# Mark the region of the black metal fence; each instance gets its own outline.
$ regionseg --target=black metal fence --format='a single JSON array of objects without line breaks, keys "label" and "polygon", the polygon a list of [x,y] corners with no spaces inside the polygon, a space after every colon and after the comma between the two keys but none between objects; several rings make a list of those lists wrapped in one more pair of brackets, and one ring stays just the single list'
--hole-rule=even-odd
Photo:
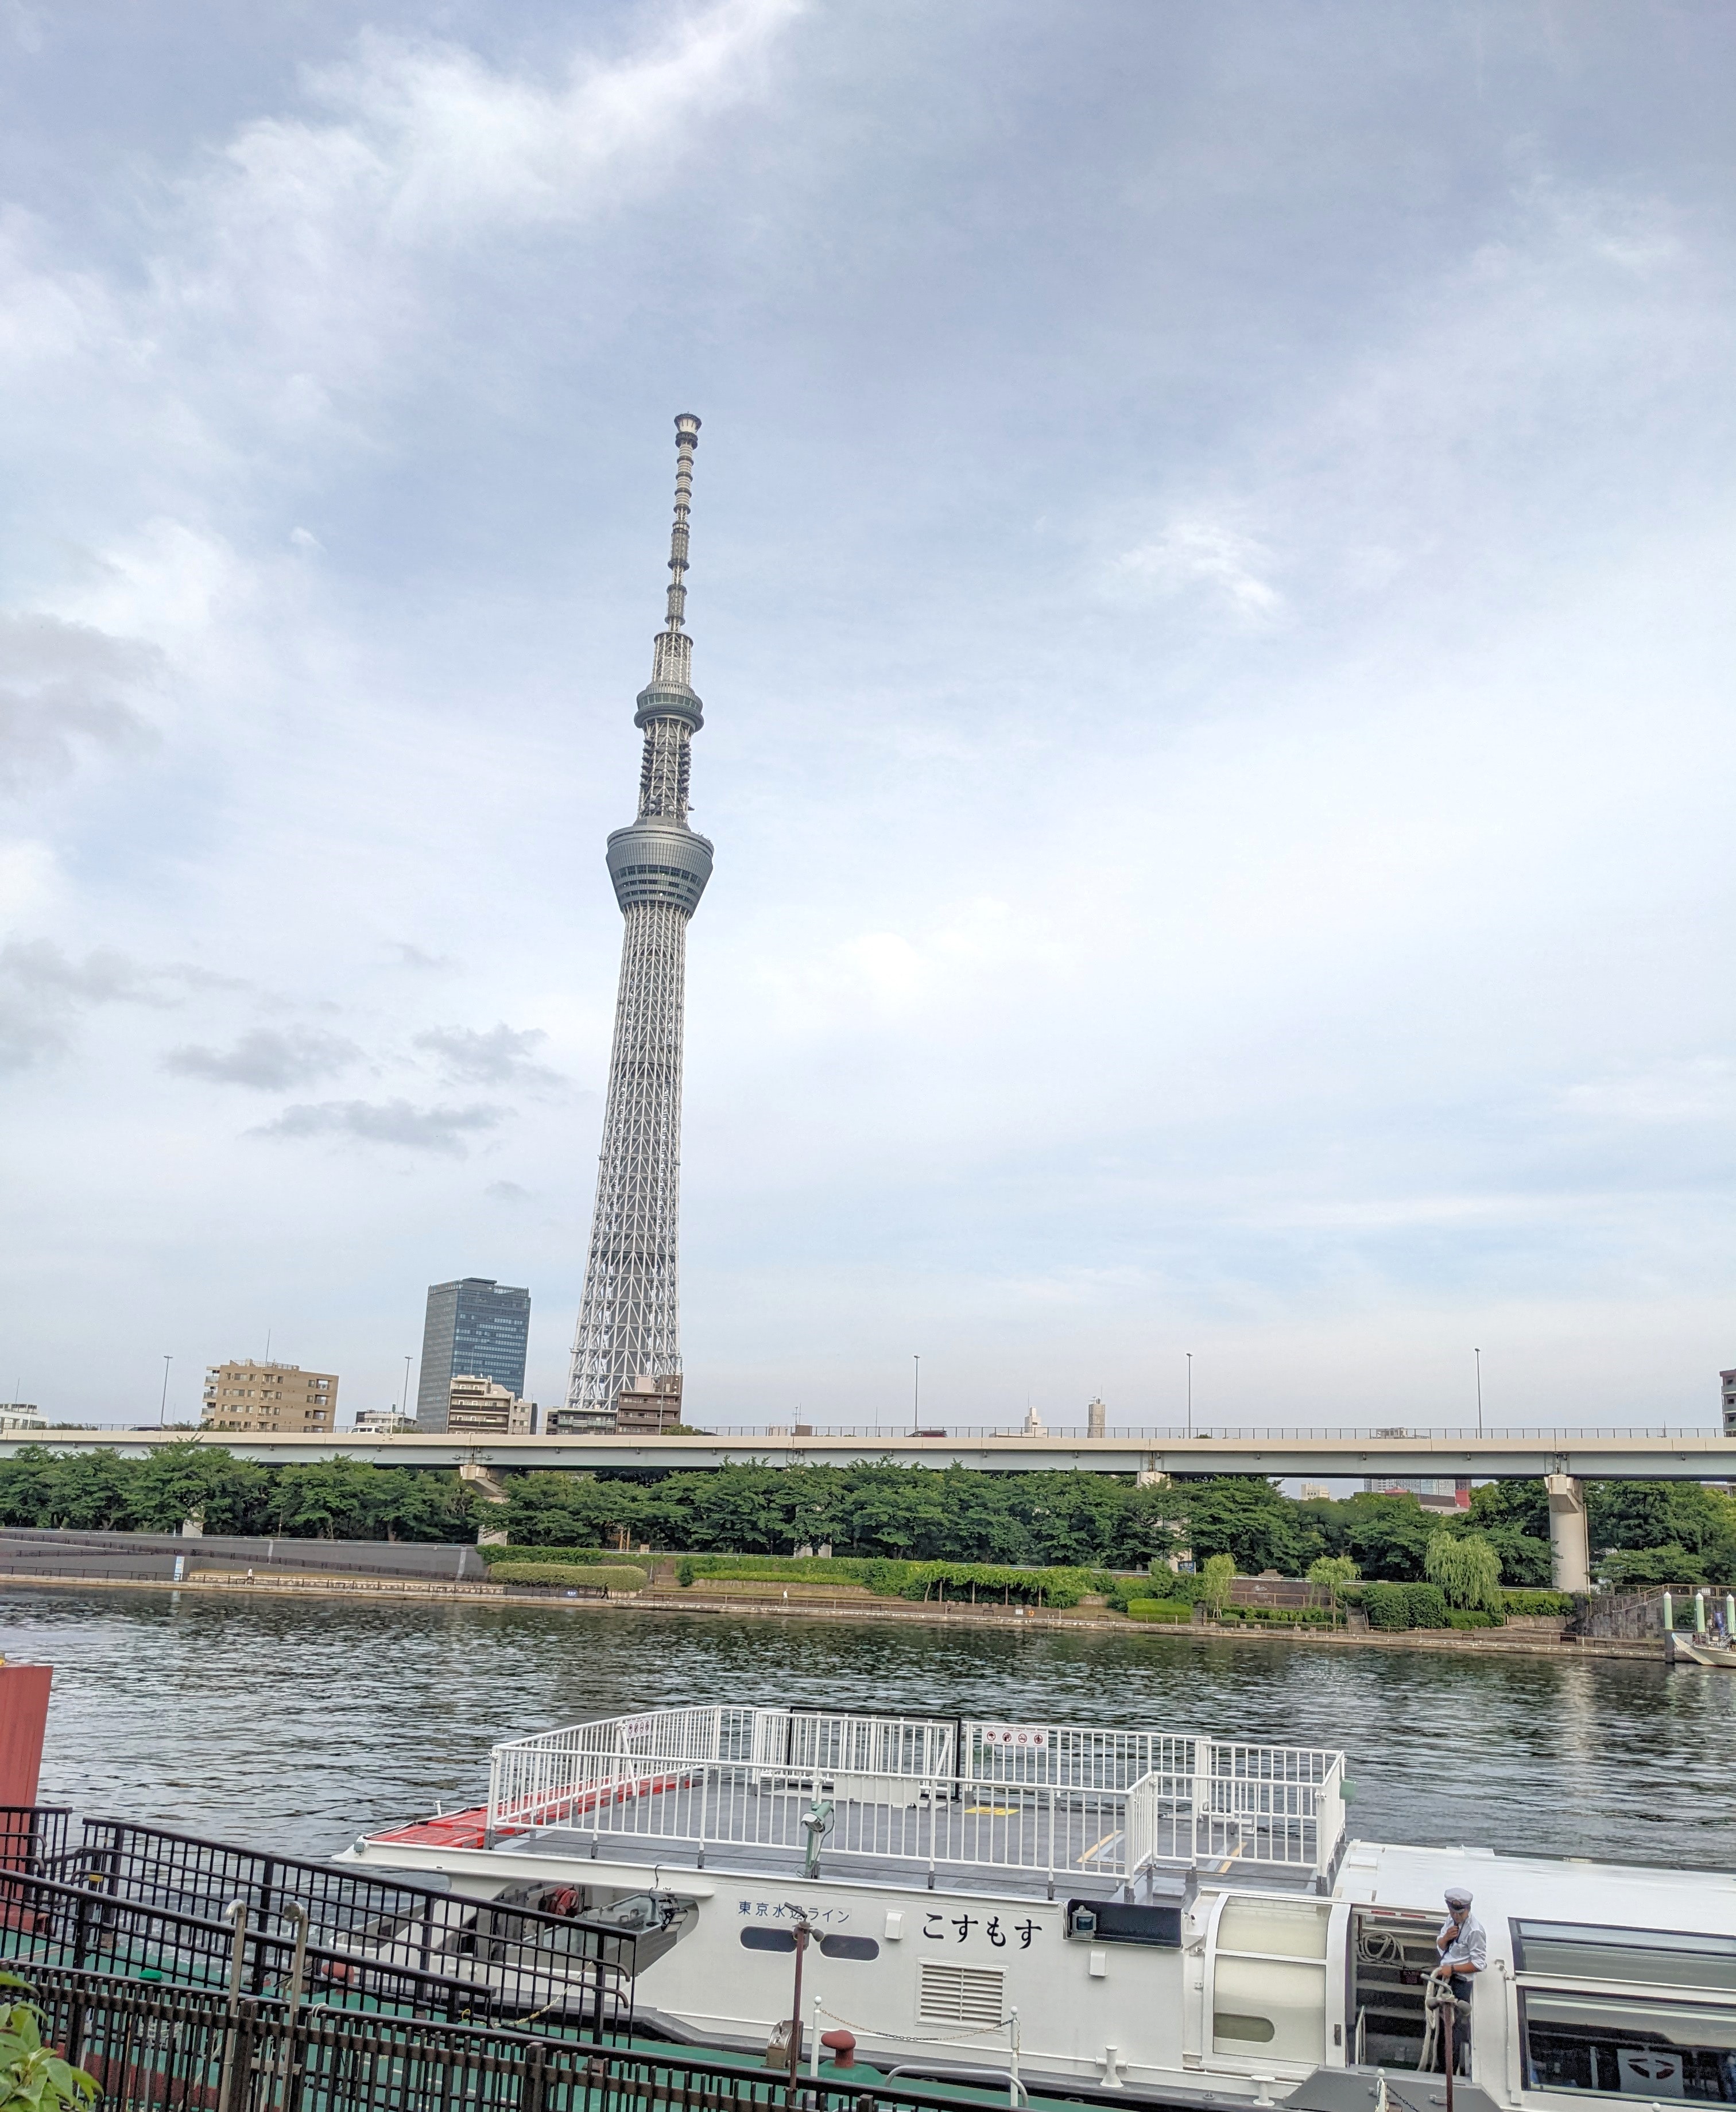
[{"label": "black metal fence", "polygon": [[27,1970],[41,1964],[114,1973],[194,1988],[231,1988],[251,1998],[291,1997],[321,2006],[483,2023],[535,2020],[540,2030],[609,2041],[631,2033],[636,1937],[563,1917],[508,1910],[442,1894],[401,1892],[370,1921],[367,1901],[335,1902],[321,1926],[298,1898],[281,1864],[251,1897],[239,1887],[214,1915],[129,1895],[100,1867],[63,1880],[0,1868],[0,1955]]},{"label": "black metal fence", "polygon": [[37,1805],[0,1807],[0,1868],[43,1874],[55,1874],[68,1847],[72,1814],[68,1808]]},{"label": "black metal fence", "polygon": [[328,2009],[294,2010],[282,2003],[190,1989],[149,1987],[65,1968],[43,1967],[32,1975],[48,2041],[95,2077],[102,2090],[101,2112],[950,2112],[994,2101],[987,2090],[919,2090],[876,2076],[805,2075],[793,2087],[781,2072],[719,2056],[604,2047],[507,2032]]}]

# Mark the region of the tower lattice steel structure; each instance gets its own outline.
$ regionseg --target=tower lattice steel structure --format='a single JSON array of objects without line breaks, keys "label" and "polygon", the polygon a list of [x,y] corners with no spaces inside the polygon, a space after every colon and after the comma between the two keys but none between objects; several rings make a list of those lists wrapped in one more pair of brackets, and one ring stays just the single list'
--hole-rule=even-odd
[{"label": "tower lattice steel structure", "polygon": [[666,626],[655,639],[651,680],[638,696],[635,721],[644,735],[637,818],[608,837],[607,864],[625,922],[612,1058],[591,1236],[563,1421],[582,1425],[613,1422],[623,1388],[665,1398],[679,1395],[677,1240],[686,930],[713,871],[713,845],[687,826],[690,738],[704,724],[700,701],[690,685],[691,640],[683,630],[693,459],[701,421],[685,415],[676,420],[677,462]]}]

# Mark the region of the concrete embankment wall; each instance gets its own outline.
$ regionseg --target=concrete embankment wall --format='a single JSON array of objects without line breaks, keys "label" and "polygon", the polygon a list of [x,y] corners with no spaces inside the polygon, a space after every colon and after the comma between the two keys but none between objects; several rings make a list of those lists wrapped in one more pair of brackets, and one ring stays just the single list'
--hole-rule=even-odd
[{"label": "concrete embankment wall", "polygon": [[212,1569],[267,1569],[333,1575],[440,1582],[486,1582],[487,1568],[476,1547],[443,1544],[319,1540],[306,1538],[171,1534],[11,1527],[0,1528],[0,1576],[83,1576],[149,1581],[173,1578],[178,1559],[186,1576]]}]

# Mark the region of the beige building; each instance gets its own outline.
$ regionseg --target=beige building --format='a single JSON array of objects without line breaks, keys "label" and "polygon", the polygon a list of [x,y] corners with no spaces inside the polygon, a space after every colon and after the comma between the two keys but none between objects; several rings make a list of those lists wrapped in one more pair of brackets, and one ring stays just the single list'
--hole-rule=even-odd
[{"label": "beige building", "polygon": [[617,1402],[616,1429],[622,1433],[656,1434],[674,1429],[681,1424],[682,1375],[669,1374],[654,1378],[645,1375],[632,1380],[621,1388]]},{"label": "beige building", "polygon": [[335,1429],[339,1380],[335,1374],[304,1371],[296,1365],[249,1361],[226,1363],[207,1368],[201,1427],[221,1431],[296,1433]]},{"label": "beige building", "polygon": [[536,1433],[538,1411],[536,1404],[517,1399],[509,1388],[485,1377],[455,1373],[449,1385],[447,1429],[450,1434],[531,1435]]},{"label": "beige building", "polygon": [[[596,1432],[655,1435],[681,1427],[682,1375],[668,1374],[654,1377],[644,1374],[627,1382],[619,1389],[613,1410],[564,1407],[550,1409],[549,1435],[575,1436]],[[809,1434],[807,1426],[796,1425],[796,1435]]]}]

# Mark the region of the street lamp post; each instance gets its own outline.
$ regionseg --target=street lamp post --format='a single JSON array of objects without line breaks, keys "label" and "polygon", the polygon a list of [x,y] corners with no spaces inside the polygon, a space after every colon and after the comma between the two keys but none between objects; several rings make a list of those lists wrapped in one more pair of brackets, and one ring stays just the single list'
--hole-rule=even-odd
[{"label": "street lamp post", "polygon": [[1187,1436],[1191,1440],[1192,1433],[1192,1354],[1185,1352],[1187,1376]]},{"label": "street lamp post", "polygon": [[921,1427],[920,1409],[920,1354],[916,1353],[914,1356],[914,1372],[913,1406],[913,1436],[918,1433]]},{"label": "street lamp post", "polygon": [[173,1355],[166,1353],[163,1358],[165,1368],[160,1405],[159,1427],[166,1427],[166,1393]]},{"label": "street lamp post", "polygon": [[412,1363],[413,1352],[405,1355],[406,1374],[400,1412],[400,1421],[409,1421],[408,1406]]},{"label": "street lamp post", "polygon": [[1483,1409],[1480,1377],[1480,1348],[1474,1348],[1474,1357],[1475,1371],[1478,1426],[1478,1433],[1480,1441],[1483,1434]]}]

